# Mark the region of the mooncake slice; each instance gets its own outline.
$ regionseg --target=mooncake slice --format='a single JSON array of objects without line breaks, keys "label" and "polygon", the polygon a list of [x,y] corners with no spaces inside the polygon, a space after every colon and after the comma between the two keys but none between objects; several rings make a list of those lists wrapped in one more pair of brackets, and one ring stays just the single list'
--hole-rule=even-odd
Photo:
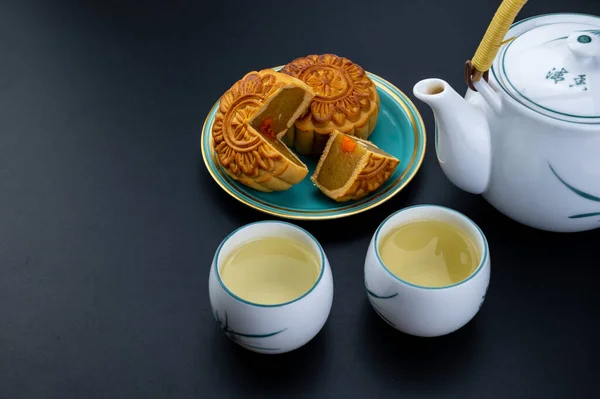
[{"label": "mooncake slice", "polygon": [[384,182],[390,178],[399,164],[399,160],[393,156],[383,151],[368,141],[339,132],[335,130],[331,135],[320,158],[315,171],[311,178],[312,182],[327,196],[338,202],[361,199],[381,187]]},{"label": "mooncake slice", "polygon": [[225,172],[232,178],[258,191],[267,192],[286,190],[303,180],[308,173],[308,167],[277,137],[283,135],[286,131],[308,107],[314,95],[310,87],[296,78],[269,69],[256,72],[250,72],[232,86],[221,98],[212,129],[212,142],[214,155]]},{"label": "mooncake slice", "polygon": [[310,108],[294,124],[285,135],[283,139],[288,146],[295,148],[298,153],[305,155],[320,156],[326,144],[330,134],[335,130],[367,140],[376,127],[380,106],[380,101],[375,85],[363,68],[349,59],[332,54],[322,55],[311,55],[295,59],[283,67],[281,72],[297,78],[309,85],[315,93],[315,98],[311,101]]}]

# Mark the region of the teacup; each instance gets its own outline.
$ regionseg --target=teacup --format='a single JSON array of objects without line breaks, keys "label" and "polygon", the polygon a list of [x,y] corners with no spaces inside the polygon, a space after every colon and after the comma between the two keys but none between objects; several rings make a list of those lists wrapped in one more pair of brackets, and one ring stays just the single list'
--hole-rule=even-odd
[{"label": "teacup", "polygon": [[[394,213],[381,223],[372,237],[365,260],[364,275],[368,299],[376,313],[387,323],[399,331],[415,336],[432,337],[448,334],[459,329],[468,323],[478,312],[485,298],[490,278],[490,257],[487,241],[481,229],[471,220],[461,213],[444,207],[431,205],[420,205],[402,209]],[[419,285],[407,281],[395,274],[384,264],[380,251],[380,243],[387,234],[408,223],[423,220],[439,221],[454,226],[464,232],[472,241],[479,254],[479,264],[469,275],[454,284],[436,287]]]},{"label": "teacup", "polygon": [[[333,298],[333,281],[330,265],[323,249],[317,240],[305,230],[291,223],[276,221],[264,221],[249,224],[237,229],[224,239],[217,249],[211,267],[209,277],[209,295],[213,314],[227,336],[237,344],[251,351],[268,354],[274,354],[292,351],[306,344],[316,336],[325,324],[331,310]],[[318,261],[318,275],[312,286],[299,296],[283,303],[272,303],[268,304],[254,303],[243,298],[234,292],[224,283],[221,272],[226,258],[246,243],[254,239],[284,237],[298,241],[313,253]],[[270,279],[277,279],[277,276],[269,276]]]}]

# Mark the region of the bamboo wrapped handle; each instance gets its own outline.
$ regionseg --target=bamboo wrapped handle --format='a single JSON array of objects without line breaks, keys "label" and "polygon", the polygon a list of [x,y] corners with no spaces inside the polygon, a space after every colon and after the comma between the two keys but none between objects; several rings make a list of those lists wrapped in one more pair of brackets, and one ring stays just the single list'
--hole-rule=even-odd
[{"label": "bamboo wrapped handle", "polygon": [[476,91],[473,85],[473,81],[478,82],[483,76],[487,81],[487,74],[502,44],[505,36],[517,15],[528,0],[503,0],[492,20],[472,60],[468,60],[465,65],[465,76],[466,82],[472,90]]}]

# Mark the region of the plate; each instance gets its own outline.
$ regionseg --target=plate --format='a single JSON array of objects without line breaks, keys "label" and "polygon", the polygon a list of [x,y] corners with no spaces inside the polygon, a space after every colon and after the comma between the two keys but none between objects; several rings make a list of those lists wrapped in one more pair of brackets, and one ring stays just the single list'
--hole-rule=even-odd
[{"label": "plate", "polygon": [[323,220],[341,218],[357,214],[371,209],[387,201],[403,189],[417,173],[424,157],[426,145],[426,134],[424,124],[418,110],[405,94],[388,81],[367,71],[377,88],[381,105],[377,125],[369,139],[380,148],[398,158],[400,162],[394,174],[376,191],[361,200],[338,203],[328,198],[315,187],[310,179],[318,160],[314,158],[299,156],[309,169],[309,173],[302,182],[285,191],[265,193],[254,190],[232,179],[223,171],[214,155],[211,132],[219,102],[215,104],[209,113],[202,130],[201,143],[201,150],[205,165],[215,182],[227,193],[240,202],[256,210],[275,216],[287,219],[306,220]]}]

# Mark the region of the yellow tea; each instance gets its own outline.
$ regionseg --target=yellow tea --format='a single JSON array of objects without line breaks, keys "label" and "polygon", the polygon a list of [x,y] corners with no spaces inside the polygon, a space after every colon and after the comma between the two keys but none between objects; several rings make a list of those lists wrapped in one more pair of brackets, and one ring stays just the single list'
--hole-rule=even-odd
[{"label": "yellow tea", "polygon": [[228,289],[244,300],[255,303],[268,305],[284,303],[294,300],[310,290],[316,281],[320,272],[319,259],[310,247],[299,241],[285,237],[265,237],[244,243],[233,251],[225,260],[220,270],[221,278]]},{"label": "yellow tea", "polygon": [[480,254],[474,241],[467,233],[448,223],[431,220],[422,220],[407,223],[393,229],[382,239],[378,249],[384,265],[394,274],[401,279],[416,285],[431,287],[440,287],[454,284],[464,280],[470,276],[478,266],[480,261]]}]

